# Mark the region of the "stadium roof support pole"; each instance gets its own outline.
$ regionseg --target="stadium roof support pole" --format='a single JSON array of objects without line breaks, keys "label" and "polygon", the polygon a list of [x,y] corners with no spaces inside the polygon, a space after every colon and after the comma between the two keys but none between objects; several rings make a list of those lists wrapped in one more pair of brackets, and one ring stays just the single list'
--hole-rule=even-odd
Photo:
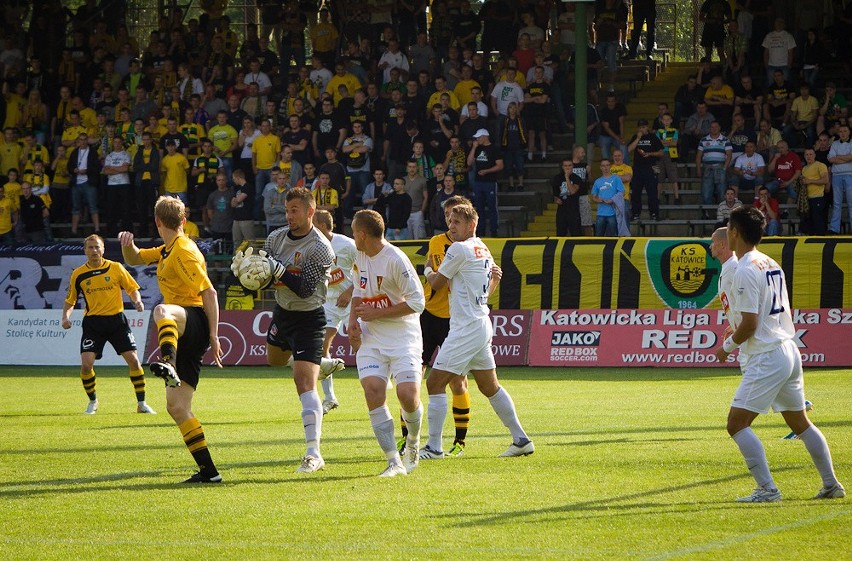
[{"label": "stadium roof support pole", "polygon": [[588,83],[587,64],[588,30],[586,23],[587,3],[594,0],[562,0],[576,3],[575,26],[575,66],[574,70],[575,82],[575,109],[574,113],[575,127],[574,134],[575,144],[585,147],[588,142],[587,125]]}]

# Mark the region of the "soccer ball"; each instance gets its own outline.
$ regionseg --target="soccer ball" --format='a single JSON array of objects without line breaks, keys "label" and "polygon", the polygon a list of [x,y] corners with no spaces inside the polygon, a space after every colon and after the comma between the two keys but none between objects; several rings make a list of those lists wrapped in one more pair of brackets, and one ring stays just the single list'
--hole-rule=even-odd
[{"label": "soccer ball", "polygon": [[249,255],[240,265],[239,270],[237,275],[240,282],[246,289],[256,291],[266,287],[270,282],[272,275],[271,267],[269,261],[265,256],[255,255]]}]

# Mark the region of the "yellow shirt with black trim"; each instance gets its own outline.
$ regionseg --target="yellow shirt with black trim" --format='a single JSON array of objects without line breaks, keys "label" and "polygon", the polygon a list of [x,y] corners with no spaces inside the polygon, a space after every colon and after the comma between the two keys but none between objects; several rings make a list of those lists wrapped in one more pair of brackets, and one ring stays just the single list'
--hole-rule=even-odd
[{"label": "yellow shirt with black trim", "polygon": [[213,286],[207,275],[205,259],[195,242],[185,235],[178,235],[168,247],[162,245],[154,248],[140,249],[139,254],[142,261],[149,265],[157,263],[157,274],[159,287],[164,299],[164,303],[188,307],[202,307],[202,300],[201,293]]},{"label": "yellow shirt with black trim", "polygon": [[187,192],[187,171],[189,168],[189,163],[182,153],[177,152],[172,155],[167,154],[162,157],[161,166],[163,172],[162,183],[165,192],[174,193]]},{"label": "yellow shirt with black trim", "polygon": [[325,188],[318,188],[313,191],[315,201],[318,207],[326,206],[337,207],[339,204],[338,194],[337,190],[331,187]]},{"label": "yellow shirt with black trim", "polygon": [[33,162],[38,161],[43,161],[46,170],[51,161],[49,153],[46,147],[40,144],[36,143],[26,155],[24,170],[26,172],[31,172],[33,169]]},{"label": "yellow shirt with black trim", "polygon": [[[434,316],[441,318],[450,318],[449,303],[449,284],[435,291],[428,282],[424,285],[425,297],[425,309]],[[429,242],[429,254],[433,260],[428,265],[435,271],[437,271],[444,259],[447,249],[454,243],[447,233],[442,233],[431,238]]]},{"label": "yellow shirt with black trim", "polygon": [[138,283],[120,263],[104,259],[100,267],[92,268],[87,262],[75,269],[71,275],[65,304],[74,307],[81,295],[84,299],[86,316],[111,316],[123,312],[124,306],[122,290],[129,294],[139,289]]}]

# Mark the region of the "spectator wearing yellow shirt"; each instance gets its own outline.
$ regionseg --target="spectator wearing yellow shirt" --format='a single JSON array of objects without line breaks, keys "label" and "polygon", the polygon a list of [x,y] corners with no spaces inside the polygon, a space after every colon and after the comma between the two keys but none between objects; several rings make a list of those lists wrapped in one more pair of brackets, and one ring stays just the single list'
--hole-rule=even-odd
[{"label": "spectator wearing yellow shirt", "polygon": [[[812,235],[824,235],[826,231],[825,214],[824,208],[826,187],[829,183],[829,172],[826,165],[816,160],[816,154],[814,148],[807,148],[804,153],[806,165],[802,168],[801,183],[806,189],[808,208],[808,213],[801,217],[800,231],[805,234]],[[803,210],[803,205],[799,202],[799,209]],[[800,197],[805,193],[800,193]]]},{"label": "spectator wearing yellow shirt", "polygon": [[335,75],[329,81],[326,87],[325,91],[333,96],[335,107],[339,106],[340,101],[344,98],[340,91],[340,86],[345,86],[349,96],[352,96],[356,90],[361,88],[361,83],[355,75],[347,72],[344,62],[338,62],[335,66]]},{"label": "spectator wearing yellow shirt", "polygon": [[632,167],[624,162],[624,154],[621,149],[616,148],[612,150],[612,161],[610,170],[611,174],[619,177],[624,185],[624,199],[630,201],[630,183],[633,177],[633,171]]},{"label": "spectator wearing yellow shirt", "polygon": [[735,96],[732,88],[728,85],[724,83],[721,76],[717,75],[711,78],[709,86],[705,92],[704,99],[709,111],[716,117],[725,132],[730,129],[734,106]]},{"label": "spectator wearing yellow shirt", "polygon": [[37,142],[33,132],[27,132],[24,136],[22,147],[21,161],[23,165],[24,172],[32,172],[34,161],[41,161],[47,167],[50,163],[50,157],[47,148],[43,145]]},{"label": "spectator wearing yellow shirt", "polygon": [[216,113],[216,124],[208,130],[208,137],[212,140],[214,148],[214,154],[222,161],[223,167],[228,178],[232,177],[233,165],[233,152],[238,146],[238,131],[227,122],[227,111],[222,110]]},{"label": "spectator wearing yellow shirt", "polygon": [[450,106],[454,111],[458,112],[461,106],[458,98],[454,92],[448,89],[447,79],[443,76],[437,76],[434,81],[435,91],[430,97],[426,105],[426,108],[429,112],[433,106],[441,103],[441,95],[445,93],[449,95],[450,102]]},{"label": "spectator wearing yellow shirt", "polygon": [[318,23],[314,24],[310,31],[310,37],[313,53],[321,59],[327,68],[334,62],[334,57],[339,45],[339,35],[335,26],[330,21],[329,9],[323,7],[319,12],[319,19]]},{"label": "spectator wearing yellow shirt", "polygon": [[17,169],[21,161],[22,157],[23,148],[17,141],[14,127],[5,127],[4,132],[3,143],[0,147],[0,175],[8,175],[9,170],[13,168]]},{"label": "spectator wearing yellow shirt", "polygon": [[181,153],[177,151],[177,145],[173,140],[168,140],[165,145],[167,154],[162,157],[161,166],[162,184],[167,196],[172,196],[180,199],[185,205],[188,203],[187,184],[187,171],[190,167],[187,158]]},{"label": "spectator wearing yellow shirt", "polygon": [[23,124],[25,108],[27,103],[25,96],[27,88],[25,83],[22,81],[16,83],[13,90],[10,90],[10,86],[4,81],[3,86],[3,94],[6,107],[6,117],[4,123],[4,129],[7,127],[19,127]]},{"label": "spectator wearing yellow shirt", "polygon": [[70,174],[68,168],[68,161],[67,148],[60,144],[56,149],[56,156],[50,166],[53,175],[51,187],[52,192],[51,196],[53,200],[51,212],[52,218],[54,222],[66,222],[70,221],[71,200],[70,179]]},{"label": "spectator wearing yellow shirt", "polygon": [[[808,84],[801,84],[800,89],[800,95],[792,101],[790,112],[790,119],[782,131],[782,136],[790,146],[802,146],[813,147],[816,141],[816,125],[819,114],[819,103],[815,96],[810,95],[810,90]],[[804,136],[804,144],[802,144],[802,136]]]},{"label": "spectator wearing yellow shirt", "polygon": [[15,241],[14,232],[17,220],[15,211],[12,205],[13,199],[5,194],[5,186],[0,186],[0,242],[4,245],[14,247]]},{"label": "spectator wearing yellow shirt", "polygon": [[323,171],[319,173],[318,181],[314,190],[313,195],[317,205],[317,210],[325,210],[330,212],[333,216],[339,204],[338,190],[330,185],[330,173]]},{"label": "spectator wearing yellow shirt", "polygon": [[7,181],[4,187],[6,196],[11,200],[11,209],[16,212],[19,208],[19,199],[21,195],[21,185],[19,181],[19,176],[17,168],[12,168],[7,171]]},{"label": "spectator wearing yellow shirt", "polygon": [[473,100],[472,88],[479,88],[481,91],[481,86],[477,81],[472,78],[473,70],[469,65],[463,64],[461,67],[461,74],[462,78],[456,85],[453,91],[461,107],[465,106]]},{"label": "spectator wearing yellow shirt", "polygon": [[61,138],[61,144],[67,148],[75,146],[78,137],[82,134],[89,134],[89,129],[81,124],[82,123],[79,111],[72,109],[69,115],[69,124],[64,127]]},{"label": "spectator wearing yellow shirt", "polygon": [[266,185],[271,182],[271,170],[274,166],[281,151],[280,137],[271,133],[271,124],[267,119],[260,122],[260,135],[254,139],[251,147],[252,155],[252,166],[255,177],[255,202],[254,215],[256,220],[260,220],[263,208],[263,191]]}]

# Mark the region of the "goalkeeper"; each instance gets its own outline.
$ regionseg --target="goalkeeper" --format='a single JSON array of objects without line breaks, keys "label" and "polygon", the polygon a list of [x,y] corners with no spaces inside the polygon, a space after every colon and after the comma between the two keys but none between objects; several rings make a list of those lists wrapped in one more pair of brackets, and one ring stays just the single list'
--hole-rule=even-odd
[{"label": "goalkeeper", "polygon": [[321,425],[323,416],[322,403],[316,388],[323,356],[324,331],[326,322],[323,306],[326,299],[328,273],[334,262],[334,253],[330,243],[311,223],[317,206],[310,191],[303,188],[293,188],[286,194],[285,207],[289,225],[273,231],[266,240],[263,251],[253,255],[250,247],[245,253],[236,252],[231,268],[246,288],[255,289],[274,286],[276,303],[267,337],[267,357],[272,366],[286,365],[292,359],[293,376],[301,404],[307,450],[296,473],[311,473],[323,468],[325,464],[320,452]]}]

